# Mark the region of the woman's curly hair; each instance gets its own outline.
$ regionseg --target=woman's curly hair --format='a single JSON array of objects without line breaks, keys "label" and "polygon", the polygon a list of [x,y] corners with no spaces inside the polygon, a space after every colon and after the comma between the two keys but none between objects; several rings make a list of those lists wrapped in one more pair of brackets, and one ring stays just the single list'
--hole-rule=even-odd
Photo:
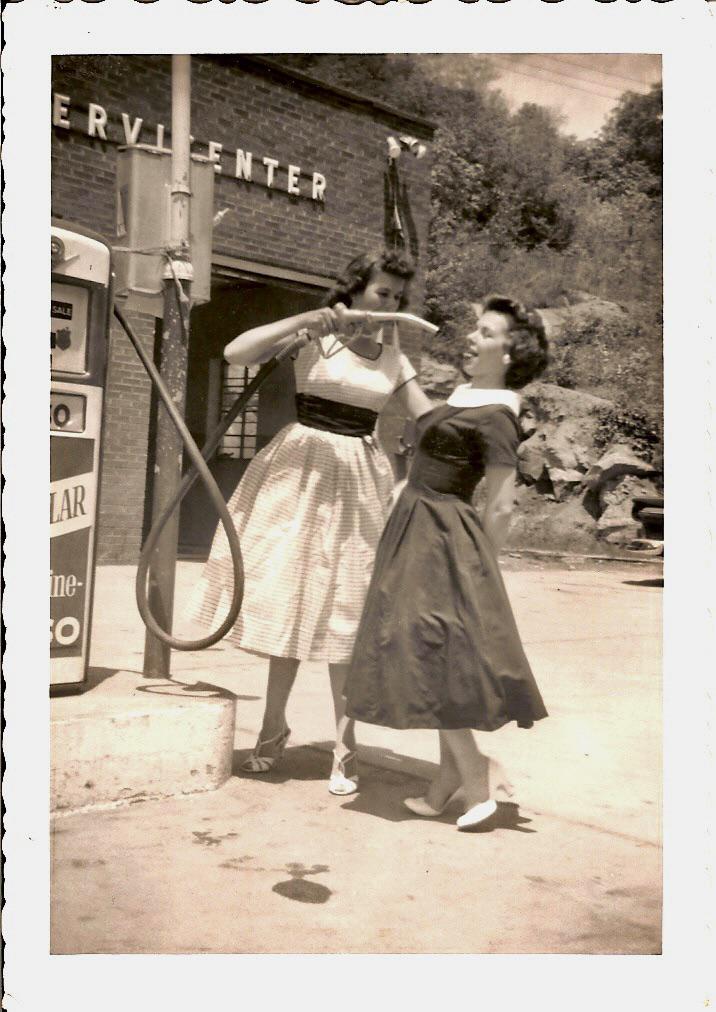
[{"label": "woman's curly hair", "polygon": [[381,271],[404,279],[406,284],[397,309],[401,310],[406,307],[409,299],[408,284],[415,274],[415,267],[410,258],[399,252],[383,251],[379,253],[366,253],[352,260],[345,269],[325,298],[324,305],[332,306],[340,302],[350,308],[354,295],[363,291],[368,284],[374,271]]},{"label": "woman's curly hair", "polygon": [[482,312],[491,311],[501,313],[510,319],[510,340],[509,353],[511,360],[505,376],[505,385],[511,389],[520,389],[543,373],[549,361],[548,342],[543,321],[537,312],[506,296],[492,295],[486,299],[482,306]]}]

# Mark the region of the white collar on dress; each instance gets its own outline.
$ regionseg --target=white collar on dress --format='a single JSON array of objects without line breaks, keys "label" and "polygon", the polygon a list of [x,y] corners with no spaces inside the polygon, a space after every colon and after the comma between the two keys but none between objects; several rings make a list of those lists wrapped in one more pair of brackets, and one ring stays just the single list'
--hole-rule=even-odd
[{"label": "white collar on dress", "polygon": [[507,389],[483,389],[474,387],[467,383],[457,387],[446,401],[448,405],[462,408],[479,407],[498,404],[508,406],[518,418],[520,412],[521,404],[519,395],[516,391]]}]

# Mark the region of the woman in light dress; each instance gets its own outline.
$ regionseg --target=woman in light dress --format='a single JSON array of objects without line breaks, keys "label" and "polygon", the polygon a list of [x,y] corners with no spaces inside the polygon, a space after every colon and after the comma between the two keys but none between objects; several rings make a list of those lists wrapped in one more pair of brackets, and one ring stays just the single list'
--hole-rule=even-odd
[{"label": "woman in light dress", "polygon": [[[349,340],[343,311],[397,312],[405,307],[414,266],[402,255],[387,252],[353,259],[328,297],[327,306],[249,330],[235,338],[224,350],[228,362],[248,366],[267,361],[303,330],[312,338],[295,359],[297,421],[285,426],[251,462],[228,504],[242,545],[246,579],[243,609],[229,637],[234,646],[269,657],[268,685],[262,726],[255,748],[241,768],[248,773],[267,773],[279,762],[289,737],[286,708],[301,660],[327,661],[335,716],[336,740],[328,789],[335,794],[351,794],[357,789],[354,722],[345,713],[344,689],[347,669],[378,543],[389,512],[394,479],[390,463],[374,435],[378,414],[395,397],[404,414],[416,418],[431,406],[416,381],[416,373],[399,346],[396,327]],[[219,525],[197,592],[193,617],[208,626],[229,604],[233,575],[226,535]]]}]

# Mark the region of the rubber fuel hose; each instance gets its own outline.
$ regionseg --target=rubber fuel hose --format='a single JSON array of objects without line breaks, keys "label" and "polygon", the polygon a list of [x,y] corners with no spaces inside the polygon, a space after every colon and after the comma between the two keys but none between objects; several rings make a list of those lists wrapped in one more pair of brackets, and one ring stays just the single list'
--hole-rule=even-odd
[{"label": "rubber fuel hose", "polygon": [[[154,363],[148,355],[120,310],[115,305],[114,314],[130,340],[138,355],[184,444],[193,466],[184,476],[175,494],[151,528],[140,555],[135,584],[137,606],[145,626],[159,639],[174,649],[186,651],[201,650],[213,645],[223,638],[235,623],[242,605],[244,589],[244,569],[240,543],[232,518],[222,494],[207,464],[225,433],[259,388],[282,361],[296,354],[310,339],[305,333],[298,336],[269,361],[264,364],[216,428],[200,452]],[[182,500],[199,477],[203,480],[210,498],[217,511],[228,540],[234,574],[234,583],[231,603],[225,619],[215,631],[199,639],[189,640],[178,639],[159,625],[150,609],[147,592],[147,578],[153,552],[167,523]]]}]

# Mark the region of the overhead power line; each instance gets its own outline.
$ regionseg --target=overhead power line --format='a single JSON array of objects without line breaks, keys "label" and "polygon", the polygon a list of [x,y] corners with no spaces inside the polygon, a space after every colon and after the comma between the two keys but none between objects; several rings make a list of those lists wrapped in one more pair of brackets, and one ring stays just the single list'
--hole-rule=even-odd
[{"label": "overhead power line", "polygon": [[[545,67],[540,64],[528,63],[522,62],[521,66],[533,67],[535,69],[542,70],[566,79],[572,81],[578,82],[582,85],[595,85],[599,88],[604,89],[614,89],[615,95],[620,96],[627,91],[634,91],[634,88],[628,88],[623,85],[609,83],[604,81],[600,81],[580,75],[576,75],[568,74],[562,71],[552,69],[551,67]],[[649,90],[650,86],[637,81],[636,83],[640,84],[641,92],[643,95]],[[540,54],[543,58],[550,59],[549,54]]]},{"label": "overhead power line", "polygon": [[[617,101],[622,91],[616,92],[606,91],[605,86],[596,86],[602,90],[595,90],[594,82],[584,81],[577,83],[567,83],[565,76],[543,67],[521,61],[514,63],[507,58],[500,56],[495,56],[496,60],[513,73],[543,81],[588,94],[607,99]],[[568,78],[571,82],[578,79]]]},{"label": "overhead power line", "polygon": [[[501,57],[491,54],[492,58],[498,63],[513,73],[540,81],[547,82],[566,88],[616,102],[618,100],[618,96],[612,93],[607,93],[595,91],[594,89],[582,87],[575,84],[569,84],[562,80],[543,76],[537,73],[529,73],[527,70],[519,69],[507,60],[502,60]],[[519,65],[524,67],[524,63]]]},{"label": "overhead power line", "polygon": [[[646,88],[652,87],[650,83],[634,77],[623,75],[589,66],[588,72],[615,78],[630,83],[634,83]],[[573,60],[564,59],[554,54],[539,54],[542,56],[556,63],[581,69],[585,69],[583,65]]]},{"label": "overhead power line", "polygon": [[519,60],[516,65],[546,72],[568,80],[578,82],[580,86],[587,85],[595,85],[600,88],[605,89],[613,89],[619,95],[623,93],[625,89],[622,85],[611,84],[606,82],[594,81],[584,77],[566,73],[562,71],[527,61]]}]

